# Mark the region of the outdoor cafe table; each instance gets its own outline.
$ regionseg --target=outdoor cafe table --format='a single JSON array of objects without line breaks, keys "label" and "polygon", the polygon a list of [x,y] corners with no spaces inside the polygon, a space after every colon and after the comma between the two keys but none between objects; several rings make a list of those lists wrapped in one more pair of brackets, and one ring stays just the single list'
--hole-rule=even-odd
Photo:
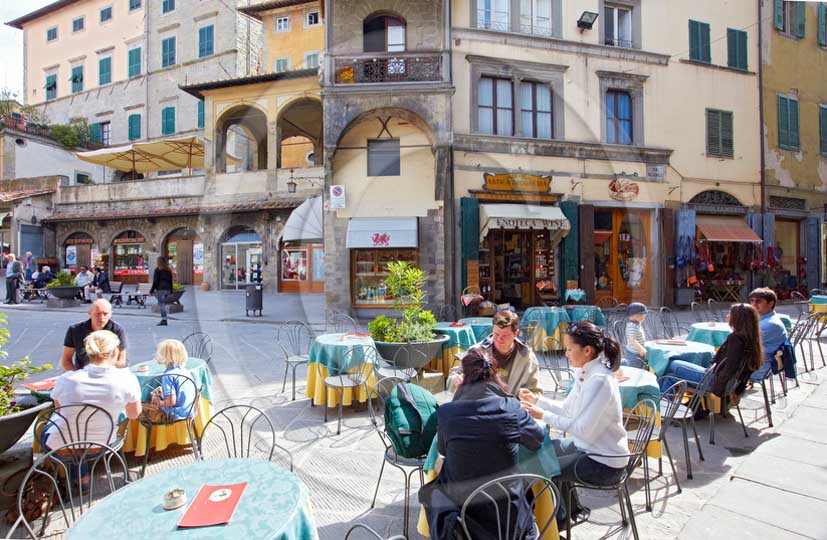
[{"label": "outdoor cafe table", "polygon": [[[372,338],[368,335],[342,333],[322,334],[315,338],[310,350],[309,359],[306,394],[317,405],[324,405],[324,380],[328,375],[328,368],[333,368],[338,372],[352,367],[344,365],[346,353],[355,347],[356,351],[351,358],[351,364],[357,364],[362,362],[365,348],[375,348],[375,344]],[[343,405],[350,405],[355,397],[358,402],[367,402],[367,393],[364,387],[355,388],[346,388],[341,392]],[[338,407],[339,392],[328,390],[327,403],[328,407]],[[367,387],[371,388],[375,382],[374,370],[370,371],[367,382]]]},{"label": "outdoor cafe table", "polygon": [[597,306],[581,305],[567,305],[563,308],[567,311],[570,323],[585,321],[589,321],[600,326],[605,326],[605,318],[601,309]]},{"label": "outdoor cafe table", "polygon": [[460,319],[458,322],[464,323],[470,325],[474,333],[475,338],[478,343],[484,340],[487,336],[491,334],[493,330],[493,317],[471,317]]},{"label": "outdoor cafe table", "polygon": [[552,337],[562,344],[562,337],[561,332],[568,327],[570,320],[567,310],[563,308],[552,306],[545,307],[531,307],[527,309],[521,319],[520,329],[524,336],[529,324],[534,322],[538,323],[538,328],[530,340],[528,336],[525,337],[527,346],[528,344],[535,351],[545,350],[545,341],[547,337]]},{"label": "outdoor cafe table", "polygon": [[[186,540],[317,540],[318,534],[312,513],[309,492],[305,485],[291,472],[268,461],[249,459],[220,459],[204,461],[163,471],[132,483],[101,500],[83,514],[66,533],[67,540],[83,540],[112,537],[114,531],[120,531],[122,537],[147,539],[152,538]],[[167,511],[162,508],[162,495],[173,488],[184,488],[189,502],[193,500],[203,485],[225,485],[243,482],[247,484],[230,522],[222,526],[179,529],[177,525],[189,506]]]},{"label": "outdoor cafe table", "polygon": [[438,322],[434,328],[434,333],[449,336],[449,340],[442,345],[441,353],[425,367],[444,373],[443,374],[446,378],[455,362],[455,355],[472,347],[477,341],[473,329],[470,325],[460,322],[456,323],[446,322]]},{"label": "outdoor cafe table", "polygon": [[728,323],[716,322],[699,322],[691,325],[686,341],[692,341],[711,345],[717,349],[724,343],[731,332],[731,328]]},{"label": "outdoor cafe table", "polygon": [[652,340],[645,343],[647,363],[657,376],[663,376],[668,370],[669,366],[673,360],[681,360],[707,368],[715,354],[715,347],[704,343],[676,340]]}]

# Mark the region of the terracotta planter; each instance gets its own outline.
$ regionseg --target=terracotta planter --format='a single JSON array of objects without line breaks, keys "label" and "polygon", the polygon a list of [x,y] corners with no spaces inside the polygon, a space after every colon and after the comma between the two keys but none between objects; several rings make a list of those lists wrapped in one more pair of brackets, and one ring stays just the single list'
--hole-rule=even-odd
[{"label": "terracotta planter", "polygon": [[[450,339],[450,336],[444,335],[438,335],[432,340],[426,341],[398,343],[375,341],[377,351],[382,358],[391,361],[395,358],[397,351],[402,348],[411,348],[424,353],[426,359],[422,362],[414,362],[413,365],[401,365],[396,367],[406,367],[420,369],[433,360],[439,352],[440,355],[443,344]],[[401,358],[420,358],[420,355],[402,355]]]},{"label": "terracotta planter", "polygon": [[48,401],[33,407],[29,408],[19,412],[0,417],[0,453],[4,452],[16,444],[20,439],[29,429],[36,417],[42,410],[52,406],[52,402]]},{"label": "terracotta planter", "polygon": [[73,299],[78,296],[81,288],[74,286],[65,286],[63,287],[55,287],[47,288],[48,293],[56,298],[65,300],[69,300]]}]

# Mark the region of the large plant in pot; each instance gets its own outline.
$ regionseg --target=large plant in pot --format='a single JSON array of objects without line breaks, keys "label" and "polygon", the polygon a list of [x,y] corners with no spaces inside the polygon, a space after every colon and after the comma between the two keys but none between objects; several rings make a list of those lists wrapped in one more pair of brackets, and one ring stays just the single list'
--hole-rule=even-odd
[{"label": "large plant in pot", "polygon": [[[437,322],[432,312],[422,308],[426,298],[424,286],[428,276],[425,272],[407,262],[399,261],[389,263],[388,268],[389,275],[385,281],[388,292],[394,299],[394,307],[400,317],[393,318],[382,315],[377,317],[368,324],[368,329],[375,342],[377,350],[381,357],[390,360],[397,358],[396,354],[402,347],[421,351],[428,363],[440,352],[443,344],[450,338],[444,335],[435,335],[433,329]],[[419,354],[401,356],[407,359],[422,358]],[[421,362],[414,361],[414,365],[409,365],[404,367],[422,368]]]},{"label": "large plant in pot", "polygon": [[[7,364],[0,365],[0,453],[4,452],[15,444],[27,431],[41,410],[52,405],[50,401],[36,406],[27,407],[21,403],[15,393],[15,386],[22,382],[31,374],[51,369],[51,365],[47,364],[41,367],[32,367],[29,358]],[[9,332],[6,326],[7,322],[7,315],[0,313],[0,362],[5,362],[7,357],[6,351],[2,350],[9,338]]]},{"label": "large plant in pot", "polygon": [[70,300],[75,298],[79,293],[80,288],[74,284],[74,278],[69,272],[59,272],[54,280],[47,284],[47,289],[50,294],[57,298]]}]

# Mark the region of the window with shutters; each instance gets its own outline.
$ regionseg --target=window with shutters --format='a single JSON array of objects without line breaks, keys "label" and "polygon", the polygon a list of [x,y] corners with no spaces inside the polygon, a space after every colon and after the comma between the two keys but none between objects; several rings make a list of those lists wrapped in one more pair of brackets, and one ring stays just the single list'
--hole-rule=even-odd
[{"label": "window with shutters", "polygon": [[694,61],[709,63],[711,62],[710,41],[710,25],[706,23],[690,20],[689,23],[689,47],[690,59]]},{"label": "window with shutters", "polygon": [[819,129],[820,151],[821,155],[827,155],[827,105],[819,105]]},{"label": "window with shutters", "polygon": [[205,105],[204,100],[199,100],[197,104],[197,129],[203,129],[205,125]]},{"label": "window with shutters", "polygon": [[141,47],[136,47],[128,51],[128,77],[130,78],[135,77],[141,75],[142,69],[141,54],[142,50]]},{"label": "window with shutters", "polygon": [[633,140],[633,131],[632,100],[629,92],[616,90],[607,90],[605,99],[607,143],[612,144],[631,145]]},{"label": "window with shutters", "polygon": [[552,93],[550,85],[537,82],[520,82],[520,127],[523,137],[542,139],[552,139]]},{"label": "window with shutters", "polygon": [[214,25],[209,25],[199,28],[199,58],[214,55]]},{"label": "window with shutters", "polygon": [[399,139],[384,139],[380,140],[368,140],[368,176],[399,176],[401,156]]},{"label": "window with shutters", "polygon": [[280,73],[285,72],[289,70],[290,63],[290,59],[287,57],[278,58],[274,59],[273,66],[273,71],[276,73]]},{"label": "window with shutters", "polygon": [[83,91],[83,66],[81,65],[79,66],[74,66],[71,71],[71,75],[70,79],[71,83],[71,89],[72,93],[78,93]]},{"label": "window with shutters", "polygon": [[817,40],[820,47],[827,47],[827,4],[823,3],[818,4],[817,29]]},{"label": "window with shutters", "polygon": [[176,64],[176,38],[173,36],[168,38],[163,39],[161,43],[162,47],[162,59],[161,63],[162,67],[167,67]]},{"label": "window with shutters", "polygon": [[76,18],[72,20],[72,29],[73,33],[82,31],[85,27],[85,18],[82,16]]},{"label": "window with shutters", "polygon": [[774,25],[777,30],[793,37],[804,38],[806,34],[806,15],[807,3],[802,1],[773,0],[773,11]]},{"label": "window with shutters", "polygon": [[110,21],[113,17],[112,12],[112,6],[108,6],[100,9],[100,22],[103,23]]},{"label": "window with shutters", "polygon": [[111,83],[112,77],[112,60],[111,56],[107,56],[99,59],[99,85],[103,85]]},{"label": "window with shutters", "polygon": [[799,103],[797,99],[779,95],[777,103],[778,131],[778,144],[781,149],[798,150],[800,146],[799,133]]},{"label": "window with shutters", "polygon": [[162,13],[164,13],[165,14],[175,10],[175,0],[163,0],[162,3]]},{"label": "window with shutters", "polygon": [[52,42],[57,40],[58,36],[58,28],[56,27],[52,27],[47,30],[47,34],[46,36],[47,42]]},{"label": "window with shutters", "polygon": [[175,134],[175,107],[166,107],[162,109],[162,134],[164,135]]},{"label": "window with shutters", "polygon": [[706,111],[706,156],[713,157],[730,158],[734,157],[733,116],[732,112],[708,109]]},{"label": "window with shutters", "polygon": [[128,118],[128,139],[131,141],[137,140],[141,138],[141,114],[131,114]]},{"label": "window with shutters", "polygon": [[142,0],[129,0],[129,9],[130,11],[135,10],[141,8],[142,2]]},{"label": "window with shutters", "polygon": [[747,70],[748,66],[747,53],[747,33],[744,31],[728,28],[727,33],[728,61],[728,66],[736,69]]},{"label": "window with shutters", "polygon": [[46,89],[46,100],[56,99],[57,95],[57,74],[49,74],[46,78],[45,91]]},{"label": "window with shutters", "polygon": [[480,77],[478,84],[478,132],[486,134],[510,136],[514,134],[513,127],[514,123],[513,92],[512,80],[489,77]]}]

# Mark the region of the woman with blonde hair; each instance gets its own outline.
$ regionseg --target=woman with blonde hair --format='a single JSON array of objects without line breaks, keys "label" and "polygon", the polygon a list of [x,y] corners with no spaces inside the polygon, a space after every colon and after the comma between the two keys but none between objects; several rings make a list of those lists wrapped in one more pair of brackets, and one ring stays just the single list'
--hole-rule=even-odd
[{"label": "woman with blonde hair", "polygon": [[181,340],[168,339],[160,342],[156,351],[155,358],[158,363],[166,367],[162,376],[160,386],[153,390],[150,404],[143,404],[148,410],[150,418],[153,422],[159,422],[158,412],[171,416],[175,420],[185,419],[194,410],[192,406],[195,398],[194,391],[194,385],[188,385],[183,377],[191,379],[193,375],[184,367],[189,356]]},{"label": "woman with blonde hair", "polygon": [[87,440],[104,444],[109,444],[115,439],[117,430],[113,429],[123,411],[129,419],[136,419],[141,413],[141,393],[139,384],[135,376],[127,369],[119,369],[115,367],[119,352],[120,340],[114,333],[106,330],[91,332],[84,340],[85,349],[90,362],[82,369],[67,372],[59,377],[51,394],[56,408],[69,405],[95,405],[105,410],[111,418],[111,422],[99,414],[90,414],[87,421],[76,422],[72,416],[73,412],[52,416],[41,436],[41,442],[45,448],[53,448],[65,443],[57,433],[83,426],[86,432],[72,434],[74,438],[81,437]]}]

